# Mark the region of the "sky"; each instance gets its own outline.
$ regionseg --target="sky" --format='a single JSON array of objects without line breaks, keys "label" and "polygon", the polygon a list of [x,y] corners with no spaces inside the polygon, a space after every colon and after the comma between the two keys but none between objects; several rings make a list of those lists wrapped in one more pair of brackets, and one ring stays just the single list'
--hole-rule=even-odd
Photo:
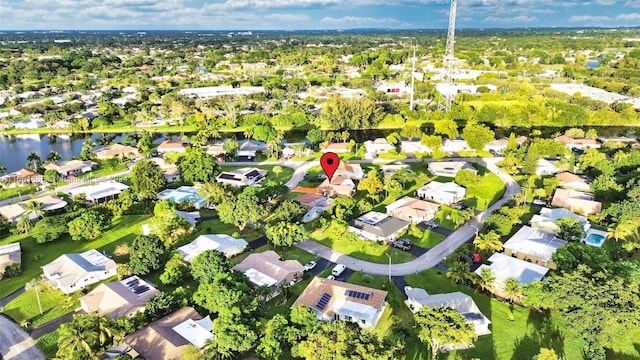
[{"label": "sky", "polygon": [[[373,28],[396,29],[443,29],[447,27],[450,1],[446,0],[0,0],[0,30],[287,30]],[[623,26],[640,26],[640,0],[459,0],[456,21],[457,28],[489,28]]]}]

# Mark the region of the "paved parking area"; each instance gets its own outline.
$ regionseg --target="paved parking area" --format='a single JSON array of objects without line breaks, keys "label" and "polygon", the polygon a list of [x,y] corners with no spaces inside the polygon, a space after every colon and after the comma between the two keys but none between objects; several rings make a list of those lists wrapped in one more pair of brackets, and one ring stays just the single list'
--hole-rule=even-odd
[{"label": "paved parking area", "polygon": [[35,344],[32,338],[14,322],[2,315],[0,315],[0,358],[10,360],[8,359],[19,360],[32,360],[47,359]]}]

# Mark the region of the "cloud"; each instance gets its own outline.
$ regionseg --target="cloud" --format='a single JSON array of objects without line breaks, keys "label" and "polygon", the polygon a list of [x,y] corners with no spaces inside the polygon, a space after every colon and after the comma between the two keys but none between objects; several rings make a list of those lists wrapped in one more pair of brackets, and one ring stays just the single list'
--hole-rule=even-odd
[{"label": "cloud", "polygon": [[320,22],[327,25],[332,26],[347,27],[352,28],[356,27],[373,26],[389,26],[398,25],[402,23],[400,20],[392,18],[381,18],[363,17],[349,16],[345,16],[340,18],[327,17],[322,18]]},{"label": "cloud", "polygon": [[628,0],[625,4],[625,6],[630,7],[639,8],[640,6],[640,0]]},{"label": "cloud", "polygon": [[598,16],[584,15],[581,15],[577,16],[571,16],[568,20],[572,22],[593,23],[600,23],[613,20],[610,17],[606,16]]},{"label": "cloud", "polygon": [[511,17],[501,17],[489,16],[484,19],[484,21],[494,23],[521,23],[534,22],[538,20],[537,18],[532,16],[520,15],[521,16]]},{"label": "cloud", "polygon": [[297,22],[306,21],[310,20],[310,17],[304,14],[279,13],[273,13],[271,14],[265,15],[264,18],[269,20],[281,22]]},{"label": "cloud", "polygon": [[640,21],[640,13],[630,13],[628,14],[621,14],[616,17],[616,20],[631,21]]}]

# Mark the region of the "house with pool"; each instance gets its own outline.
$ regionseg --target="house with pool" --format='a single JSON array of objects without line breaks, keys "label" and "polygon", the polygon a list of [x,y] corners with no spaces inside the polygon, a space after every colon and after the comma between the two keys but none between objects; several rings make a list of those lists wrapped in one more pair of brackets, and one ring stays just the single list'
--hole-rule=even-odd
[{"label": "house with pool", "polygon": [[179,204],[187,202],[191,202],[196,209],[200,209],[206,206],[206,200],[198,195],[198,186],[182,186],[176,189],[166,189],[156,195],[159,200],[171,200]]},{"label": "house with pool", "polygon": [[528,226],[524,226],[514,234],[503,246],[505,255],[514,257],[519,259],[546,267],[552,269],[556,269],[558,265],[553,262],[552,257],[556,250],[568,242],[557,238],[552,234]]}]

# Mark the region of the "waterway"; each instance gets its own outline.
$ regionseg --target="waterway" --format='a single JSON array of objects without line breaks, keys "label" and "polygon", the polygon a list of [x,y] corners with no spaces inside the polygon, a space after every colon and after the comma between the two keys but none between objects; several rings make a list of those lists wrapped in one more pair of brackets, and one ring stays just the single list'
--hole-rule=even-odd
[{"label": "waterway", "polygon": [[[57,134],[0,135],[0,163],[5,167],[7,172],[17,171],[26,165],[26,159],[32,151],[36,153],[45,160],[50,151],[58,152],[65,161],[79,155],[84,142],[90,140],[99,145],[126,140],[128,134],[114,133],[95,133],[91,134],[65,135]],[[564,132],[567,128],[547,127],[542,127],[534,129],[522,127],[523,128],[494,128],[497,138],[508,137],[512,131],[518,135],[530,135],[533,130],[540,130],[541,136],[550,137]],[[585,129],[592,128],[596,129],[599,135],[607,137],[614,136],[624,136],[636,138],[640,136],[640,129],[636,127],[584,127]],[[384,130],[362,130],[350,131],[352,139],[358,142],[362,142],[380,137],[385,137],[398,129],[386,129]],[[169,137],[176,141],[194,134],[192,133],[153,133],[154,143],[158,144]],[[296,142],[304,139],[307,131],[296,130],[285,133],[285,139],[289,142]],[[236,134],[231,136],[242,138],[242,134]],[[433,129],[426,128],[427,133],[431,133]]]}]

